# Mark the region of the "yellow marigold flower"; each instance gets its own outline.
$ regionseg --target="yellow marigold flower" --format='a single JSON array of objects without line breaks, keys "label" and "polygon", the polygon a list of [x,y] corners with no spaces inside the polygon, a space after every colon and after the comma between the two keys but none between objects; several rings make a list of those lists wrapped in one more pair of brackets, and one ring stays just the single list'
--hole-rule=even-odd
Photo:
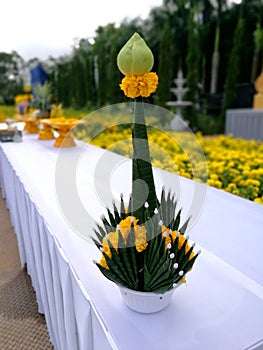
[{"label": "yellow marigold flower", "polygon": [[226,191],[236,195],[240,194],[239,193],[239,192],[237,188],[235,183],[229,183],[225,190]]},{"label": "yellow marigold flower", "polygon": [[217,181],[218,179],[218,175],[216,174],[211,174],[210,177],[211,180]]},{"label": "yellow marigold flower", "polygon": [[247,186],[254,186],[259,187],[260,185],[260,181],[252,179],[248,179],[247,182]]},{"label": "yellow marigold flower", "polygon": [[31,91],[31,87],[27,85],[25,85],[24,88],[24,92],[26,92],[27,93]]},{"label": "yellow marigold flower", "polygon": [[144,97],[148,97],[153,93],[156,91],[158,83],[158,78],[157,74],[153,72],[149,72],[142,75],[129,75],[124,77],[120,86],[126,96],[131,98],[135,98],[140,96]]},{"label": "yellow marigold flower", "polygon": [[226,189],[226,191],[232,192],[232,191],[236,190],[236,184],[234,183],[229,183]]},{"label": "yellow marigold flower", "polygon": [[100,261],[100,265],[106,268],[108,268],[108,266],[106,262],[106,260],[104,256],[102,256]]},{"label": "yellow marigold flower", "polygon": [[222,182],[218,180],[215,180],[209,179],[207,182],[208,185],[211,186],[221,189],[222,187]]},{"label": "yellow marigold flower", "polygon": [[260,197],[256,198],[255,197],[254,202],[255,202],[259,204],[263,204],[263,197],[260,198]]},{"label": "yellow marigold flower", "polygon": [[147,247],[148,243],[146,241],[145,243],[139,244],[136,245],[136,249],[139,253],[140,252],[144,251]]},{"label": "yellow marigold flower", "polygon": [[259,179],[263,174],[263,168],[259,168],[261,169],[253,169],[250,173],[250,177],[255,179]]},{"label": "yellow marigold flower", "polygon": [[[148,244],[146,240],[146,230],[144,226],[137,225],[138,221],[135,217],[129,216],[127,218],[123,220],[119,223],[121,235],[122,235],[125,242],[126,244],[128,236],[130,232],[131,224],[132,220],[133,220],[135,236],[135,241],[136,249],[139,253],[140,252],[144,251],[147,247]],[[116,228],[116,231],[108,233],[107,237],[108,238],[104,237],[102,243],[102,247],[105,253],[111,258],[111,253],[108,242],[109,240],[114,248],[115,248],[116,252],[118,252],[118,231]],[[108,268],[106,261],[104,256],[101,257],[100,264],[101,266]]]}]

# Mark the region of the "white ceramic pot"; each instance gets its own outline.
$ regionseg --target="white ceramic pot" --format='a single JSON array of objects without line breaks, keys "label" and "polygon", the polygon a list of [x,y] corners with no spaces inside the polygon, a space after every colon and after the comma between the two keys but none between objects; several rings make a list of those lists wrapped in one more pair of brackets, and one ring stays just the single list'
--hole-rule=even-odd
[{"label": "white ceramic pot", "polygon": [[133,310],[142,313],[154,313],[162,310],[167,307],[171,300],[174,292],[175,288],[164,293],[144,292],[132,290],[118,285],[121,294],[127,306]]}]

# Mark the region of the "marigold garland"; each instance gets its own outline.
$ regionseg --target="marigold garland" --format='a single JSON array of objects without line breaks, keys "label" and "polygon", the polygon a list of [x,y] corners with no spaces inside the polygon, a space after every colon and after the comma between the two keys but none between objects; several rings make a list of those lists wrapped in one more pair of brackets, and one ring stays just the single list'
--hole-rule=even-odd
[{"label": "marigold garland", "polygon": [[123,78],[120,87],[124,92],[124,93],[127,97],[134,98],[141,96],[144,97],[148,97],[153,93],[156,91],[158,83],[158,75],[154,72],[150,72],[142,75],[128,75]]}]

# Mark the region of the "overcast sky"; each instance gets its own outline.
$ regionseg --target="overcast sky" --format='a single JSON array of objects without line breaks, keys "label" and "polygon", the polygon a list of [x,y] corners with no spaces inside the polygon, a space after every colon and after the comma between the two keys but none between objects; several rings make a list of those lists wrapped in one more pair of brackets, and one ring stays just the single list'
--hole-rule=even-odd
[{"label": "overcast sky", "polygon": [[104,26],[110,23],[119,23],[125,18],[131,19],[139,16],[143,19],[147,17],[151,8],[162,5],[162,0],[86,0],[28,0],[2,0],[0,7],[0,51],[8,52],[15,51],[26,60],[36,57],[44,60],[50,56],[56,57],[65,53],[69,53],[74,43],[74,38],[86,38],[93,37],[98,26]]}]

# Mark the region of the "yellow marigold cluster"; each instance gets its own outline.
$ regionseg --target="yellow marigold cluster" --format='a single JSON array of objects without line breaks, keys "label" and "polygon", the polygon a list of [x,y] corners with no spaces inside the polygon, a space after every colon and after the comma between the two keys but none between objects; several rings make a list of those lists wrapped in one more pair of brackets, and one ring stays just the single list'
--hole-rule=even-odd
[{"label": "yellow marigold cluster", "polygon": [[21,95],[16,95],[15,98],[15,102],[16,104],[26,101],[32,101],[34,98],[32,94],[19,94]]},{"label": "yellow marigold cluster", "polygon": [[158,77],[156,73],[154,72],[150,72],[142,75],[128,75],[123,78],[120,87],[124,92],[124,93],[127,97],[134,98],[141,96],[144,97],[148,97],[153,93],[156,91],[158,83]]},{"label": "yellow marigold cluster", "polygon": [[[135,240],[136,249],[139,253],[145,250],[148,244],[146,240],[146,231],[145,227],[141,225],[137,225],[138,221],[135,217],[129,216],[123,220],[119,223],[120,231],[125,243],[127,242],[127,239],[130,232],[132,221],[134,226]],[[111,259],[111,253],[108,242],[109,240],[114,248],[118,253],[118,244],[119,240],[118,235],[118,230],[114,231],[115,232],[110,232],[107,236],[103,238],[102,245],[103,250]],[[108,268],[106,261],[103,255],[99,264],[107,268]]]},{"label": "yellow marigold cluster", "polygon": [[[120,231],[125,243],[127,242],[127,239],[130,232],[131,224],[133,221],[134,227],[135,239],[136,251],[141,252],[147,248],[148,244],[146,240],[146,228],[142,225],[138,225],[138,219],[132,216],[128,216],[127,218],[123,220],[119,223],[119,227]],[[107,237],[103,237],[102,245],[103,251],[111,258],[112,255],[110,249],[108,241],[110,241],[112,245],[118,253],[119,234],[117,228],[116,231],[108,233]],[[174,243],[178,233],[177,229],[171,233],[170,233],[168,228],[162,225],[162,233],[165,238],[166,242],[166,247],[170,243]],[[181,233],[178,238],[179,238],[178,243],[178,248],[181,249],[186,239]],[[106,268],[108,268],[105,257],[101,256],[100,265]],[[187,242],[185,249],[185,253],[189,251],[190,247]],[[190,255],[189,260],[194,257],[194,251]],[[185,279],[181,279],[181,282],[185,282]]]}]

